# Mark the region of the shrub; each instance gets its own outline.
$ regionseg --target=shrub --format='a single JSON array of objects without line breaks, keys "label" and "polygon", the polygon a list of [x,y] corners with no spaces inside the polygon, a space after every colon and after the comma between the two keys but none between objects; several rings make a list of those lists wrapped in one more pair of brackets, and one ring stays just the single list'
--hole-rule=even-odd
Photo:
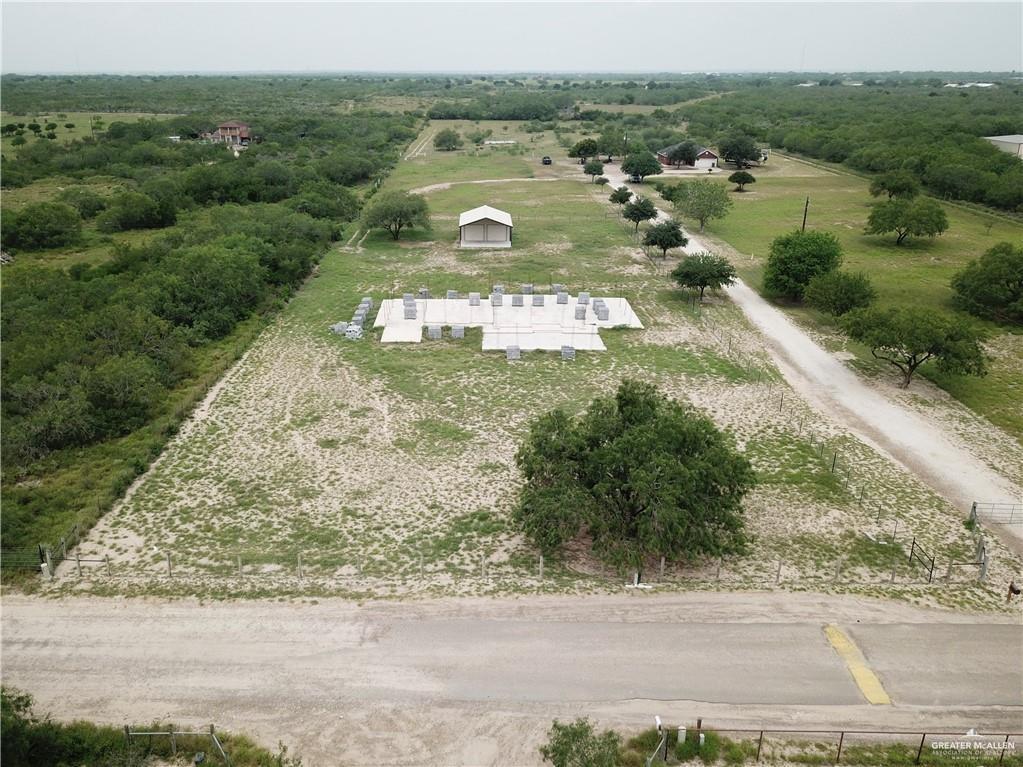
[{"label": "shrub", "polygon": [[86,187],[71,187],[61,192],[56,199],[75,208],[83,219],[92,219],[106,208],[106,201],[102,197]]},{"label": "shrub", "polygon": [[806,286],[814,277],[835,270],[841,263],[841,246],[836,236],[826,232],[796,230],[788,234],[777,237],[771,244],[764,274],[764,288],[772,296],[798,301],[802,300]]},{"label": "shrub", "polygon": [[853,310],[869,306],[876,298],[876,292],[866,274],[862,272],[853,273],[834,270],[813,277],[807,285],[804,294],[804,299],[807,304],[820,310],[836,316],[843,315]]},{"label": "shrub", "polygon": [[958,306],[976,316],[1002,322],[1023,323],[1023,246],[1004,242],[996,245],[983,254],[979,260],[972,261],[954,277],[951,284],[955,294],[955,301]]},{"label": "shrub", "polygon": [[13,249],[34,250],[64,246],[75,243],[81,235],[81,219],[76,209],[64,203],[58,202],[43,202],[28,205],[18,212],[8,211],[3,213],[3,242],[5,246]]},{"label": "shrub", "polygon": [[96,226],[99,231],[108,233],[135,229],[156,228],[162,226],[164,218],[161,213],[160,207],[156,201],[147,195],[136,192],[124,192],[114,198],[106,210],[97,217]]}]

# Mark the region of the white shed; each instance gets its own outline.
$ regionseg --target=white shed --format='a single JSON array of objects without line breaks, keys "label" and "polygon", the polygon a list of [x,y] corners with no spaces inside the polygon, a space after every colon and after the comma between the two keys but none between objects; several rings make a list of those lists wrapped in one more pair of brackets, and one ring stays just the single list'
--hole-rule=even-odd
[{"label": "white shed", "polygon": [[984,138],[1000,150],[1014,155],[1019,158],[1023,159],[1023,135],[1018,134],[987,137]]},{"label": "white shed", "polygon": [[513,223],[511,214],[486,205],[484,205],[462,213],[459,217],[459,246],[466,248],[511,248]]}]

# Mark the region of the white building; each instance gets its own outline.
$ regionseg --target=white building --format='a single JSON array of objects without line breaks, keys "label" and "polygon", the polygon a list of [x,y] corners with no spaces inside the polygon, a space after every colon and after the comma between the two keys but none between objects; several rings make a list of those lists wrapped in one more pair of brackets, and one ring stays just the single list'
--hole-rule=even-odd
[{"label": "white building", "polygon": [[462,213],[459,217],[459,246],[465,248],[510,248],[512,243],[513,220],[510,214],[487,205],[484,205]]},{"label": "white building", "polygon": [[1000,150],[1014,155],[1018,158],[1023,159],[1023,134],[1013,134],[1000,136],[986,137],[984,138]]}]

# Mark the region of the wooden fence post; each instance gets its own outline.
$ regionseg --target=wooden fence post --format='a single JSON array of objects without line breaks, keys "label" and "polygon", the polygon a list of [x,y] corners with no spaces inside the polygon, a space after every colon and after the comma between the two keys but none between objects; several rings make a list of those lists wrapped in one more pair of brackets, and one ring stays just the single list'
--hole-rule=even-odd
[{"label": "wooden fence post", "polygon": [[112,575],[111,571],[111,567],[109,555],[107,553],[104,557],[105,560],[107,573],[108,577]]},{"label": "wooden fence post", "polygon": [[718,557],[715,580],[720,581],[721,576],[722,562],[722,557]]},{"label": "wooden fence post", "polygon": [[302,553],[298,552],[297,557],[298,576],[301,580],[303,577]]},{"label": "wooden fence post", "polygon": [[780,583],[780,580],[782,568],[782,562],[779,558],[778,565],[776,574],[775,583],[776,584]]},{"label": "wooden fence post", "polygon": [[171,577],[173,576],[171,558],[171,554],[168,552],[166,555],[167,566],[168,570],[168,576]]},{"label": "wooden fence post", "polygon": [[78,577],[81,579],[82,575],[81,562],[80,552],[76,550],[76,561]]},{"label": "wooden fence post", "polygon": [[242,561],[240,553],[237,556],[237,567],[238,577],[242,576]]},{"label": "wooden fence post", "polygon": [[172,756],[176,756],[177,752],[176,743],[176,737],[173,724],[168,726],[172,752]]},{"label": "wooden fence post", "polygon": [[660,573],[659,577],[662,581],[664,580],[665,566],[665,558],[663,555],[660,559]]},{"label": "wooden fence post", "polygon": [[837,753],[836,758],[836,765],[840,762],[844,740],[844,730],[840,734],[840,739],[838,745]]},{"label": "wooden fence post", "polygon": [[538,578],[542,581],[544,577],[544,558],[542,554],[539,555]]},{"label": "wooden fence post", "polygon": [[758,743],[756,757],[755,761],[758,762],[760,761],[764,737],[764,731],[761,729]]},{"label": "wooden fence post", "polygon": [[917,754],[913,764],[919,764],[924,746],[925,745],[926,733],[923,733],[921,739]]}]

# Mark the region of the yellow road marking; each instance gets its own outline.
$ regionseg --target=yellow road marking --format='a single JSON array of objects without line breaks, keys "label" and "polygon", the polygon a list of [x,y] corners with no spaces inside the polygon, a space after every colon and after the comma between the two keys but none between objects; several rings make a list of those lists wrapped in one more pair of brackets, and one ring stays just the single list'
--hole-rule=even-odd
[{"label": "yellow road marking", "polygon": [[875,705],[891,705],[891,700],[878,678],[869,667],[863,654],[847,635],[836,626],[832,625],[826,625],[824,630],[829,641],[837,653],[844,661],[859,689],[869,703]]}]

